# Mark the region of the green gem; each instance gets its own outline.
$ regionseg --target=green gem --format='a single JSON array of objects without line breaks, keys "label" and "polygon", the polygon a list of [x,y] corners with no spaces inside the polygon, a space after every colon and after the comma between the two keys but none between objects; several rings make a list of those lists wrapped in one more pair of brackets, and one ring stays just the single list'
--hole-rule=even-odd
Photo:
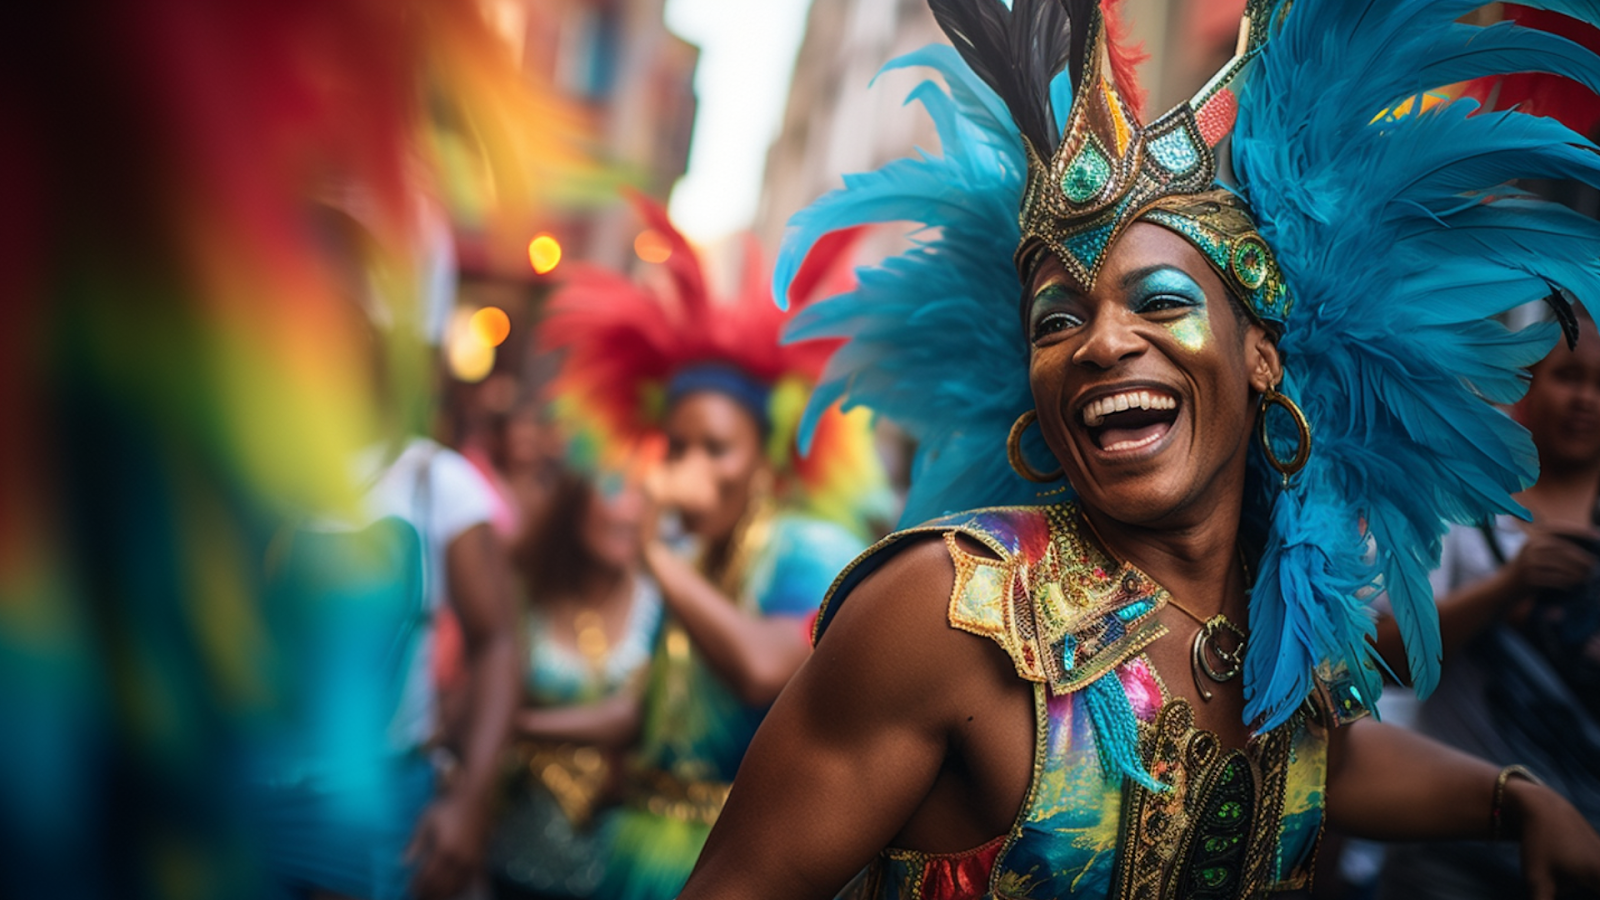
[{"label": "green gem", "polygon": [[1232,254],[1232,268],[1240,283],[1248,290],[1254,291],[1265,282],[1268,274],[1267,253],[1265,246],[1255,239],[1248,238],[1239,242]]},{"label": "green gem", "polygon": [[1081,204],[1100,193],[1109,181],[1111,174],[1111,164],[1092,142],[1087,142],[1073,159],[1062,176],[1061,187],[1066,196],[1074,203]]},{"label": "green gem", "polygon": [[1236,801],[1229,801],[1222,804],[1218,809],[1217,814],[1218,818],[1227,821],[1237,820],[1242,815],[1242,807],[1240,803]]},{"label": "green gem", "polygon": [[1208,838],[1204,845],[1206,852],[1210,854],[1219,854],[1237,844],[1239,839],[1236,835],[1231,837],[1216,837]]},{"label": "green gem", "polygon": [[1215,867],[1208,867],[1200,871],[1200,878],[1204,886],[1208,888],[1216,888],[1228,881],[1229,873],[1226,868],[1219,866]]}]

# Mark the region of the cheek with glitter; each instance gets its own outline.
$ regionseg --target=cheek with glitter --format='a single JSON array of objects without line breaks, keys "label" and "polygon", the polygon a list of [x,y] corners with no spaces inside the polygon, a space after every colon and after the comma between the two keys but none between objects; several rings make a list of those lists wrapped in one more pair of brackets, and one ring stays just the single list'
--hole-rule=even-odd
[{"label": "cheek with glitter", "polygon": [[1170,332],[1179,343],[1188,350],[1197,352],[1203,349],[1210,341],[1212,336],[1204,310],[1200,309],[1167,326]]}]

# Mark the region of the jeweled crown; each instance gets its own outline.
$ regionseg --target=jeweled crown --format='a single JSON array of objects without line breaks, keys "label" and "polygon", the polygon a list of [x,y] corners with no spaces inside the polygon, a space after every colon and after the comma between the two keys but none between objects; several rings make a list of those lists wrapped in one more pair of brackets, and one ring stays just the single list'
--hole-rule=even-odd
[{"label": "jeweled crown", "polygon": [[1065,128],[1054,153],[1046,160],[1024,134],[1028,173],[1019,219],[1021,238],[1017,253],[1018,269],[1027,275],[1043,249],[1051,252],[1084,288],[1092,288],[1113,242],[1133,221],[1145,219],[1175,230],[1194,243],[1256,318],[1281,325],[1293,300],[1269,247],[1256,230],[1245,203],[1218,183],[1217,147],[1233,127],[1238,103],[1231,85],[1265,39],[1271,13],[1286,6],[1267,0],[1253,0],[1246,11],[1237,55],[1195,96],[1145,127],[1111,78],[1109,38],[1103,17],[1094,15]]}]

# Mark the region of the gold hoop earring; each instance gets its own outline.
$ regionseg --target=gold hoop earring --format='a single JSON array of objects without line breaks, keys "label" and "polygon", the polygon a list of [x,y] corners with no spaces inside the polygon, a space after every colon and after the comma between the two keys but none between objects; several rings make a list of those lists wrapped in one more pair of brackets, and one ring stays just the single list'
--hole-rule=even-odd
[{"label": "gold hoop earring", "polygon": [[[1291,477],[1303,469],[1308,461],[1311,449],[1311,434],[1309,424],[1303,412],[1297,404],[1279,391],[1272,385],[1262,395],[1262,407],[1259,419],[1259,433],[1265,456],[1268,462],[1282,477],[1285,487]],[[1278,457],[1268,436],[1267,423],[1268,408],[1275,405],[1283,409],[1291,416],[1297,430],[1297,440],[1295,454],[1287,462]]]},{"label": "gold hoop earring", "polygon": [[1030,482],[1046,484],[1059,480],[1065,471],[1059,467],[1052,473],[1045,474],[1033,469],[1022,454],[1021,439],[1025,430],[1037,420],[1037,410],[1031,409],[1021,415],[1012,425],[1007,441],[1007,452],[1010,465],[1017,474]]}]

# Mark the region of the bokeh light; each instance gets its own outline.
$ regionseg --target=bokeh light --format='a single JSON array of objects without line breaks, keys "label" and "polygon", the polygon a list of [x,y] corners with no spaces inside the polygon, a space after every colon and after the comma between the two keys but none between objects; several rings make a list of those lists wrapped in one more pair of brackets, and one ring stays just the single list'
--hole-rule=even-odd
[{"label": "bokeh light", "polygon": [[646,229],[638,234],[634,241],[634,248],[637,255],[640,259],[648,263],[663,263],[670,259],[672,252],[671,245],[665,237],[653,229]]},{"label": "bokeh light", "polygon": [[488,306],[480,309],[471,315],[469,327],[474,336],[486,346],[496,347],[503,343],[510,334],[511,326],[509,317],[501,308]]},{"label": "bokeh light", "polygon": [[541,275],[551,272],[559,265],[562,257],[562,249],[560,243],[553,237],[547,234],[540,234],[530,241],[528,250],[530,262],[535,272]]},{"label": "bokeh light", "polygon": [[476,315],[484,310],[471,311],[458,308],[453,314],[446,332],[445,347],[445,359],[451,374],[455,379],[467,383],[477,383],[487,377],[494,368],[497,353],[494,345],[485,340],[485,336],[480,334]]}]

